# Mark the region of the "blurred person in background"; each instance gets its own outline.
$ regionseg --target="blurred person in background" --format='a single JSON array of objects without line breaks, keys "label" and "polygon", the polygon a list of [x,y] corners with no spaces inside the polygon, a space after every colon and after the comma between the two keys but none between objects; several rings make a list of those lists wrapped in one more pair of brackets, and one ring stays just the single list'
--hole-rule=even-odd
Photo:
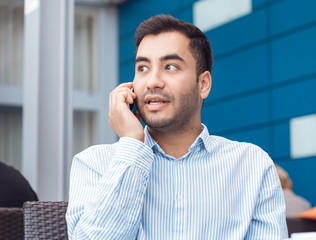
[{"label": "blurred person in background", "polygon": [[276,166],[277,172],[279,176],[284,195],[286,206],[286,217],[289,218],[293,218],[297,217],[297,215],[311,208],[311,204],[306,200],[300,196],[299,196],[293,192],[293,185],[291,180],[288,174],[284,169],[279,166]]},{"label": "blurred person in background", "polygon": [[0,207],[17,207],[21,208],[24,202],[29,201],[38,201],[38,197],[32,188],[29,183],[19,171],[14,168],[7,165],[1,162],[0,163]]}]

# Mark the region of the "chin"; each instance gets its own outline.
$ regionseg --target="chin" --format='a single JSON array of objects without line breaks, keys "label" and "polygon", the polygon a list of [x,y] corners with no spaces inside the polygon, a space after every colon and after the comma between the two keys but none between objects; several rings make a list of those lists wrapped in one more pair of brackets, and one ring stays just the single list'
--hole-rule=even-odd
[{"label": "chin", "polygon": [[163,118],[159,119],[152,119],[148,121],[143,120],[148,127],[153,130],[159,132],[167,132],[173,131],[179,128],[181,129],[183,126],[183,124],[179,124],[175,119],[171,118],[167,119],[166,118]]},{"label": "chin", "polygon": [[142,118],[144,122],[148,127],[152,129],[157,130],[170,129],[168,128],[172,127],[172,122],[174,122],[170,119],[166,119],[165,117],[161,117],[157,118],[157,116],[154,116],[149,118],[145,116],[146,117],[142,117]]}]

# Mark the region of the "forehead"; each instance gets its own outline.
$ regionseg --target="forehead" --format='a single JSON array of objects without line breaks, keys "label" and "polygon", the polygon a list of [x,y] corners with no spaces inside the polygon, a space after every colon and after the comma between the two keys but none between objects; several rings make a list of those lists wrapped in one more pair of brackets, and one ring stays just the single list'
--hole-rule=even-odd
[{"label": "forehead", "polygon": [[172,54],[176,53],[184,57],[192,57],[189,47],[190,41],[188,37],[181,33],[173,31],[174,32],[164,32],[157,35],[148,35],[143,38],[138,47],[136,56],[155,57],[160,57],[168,54]]}]

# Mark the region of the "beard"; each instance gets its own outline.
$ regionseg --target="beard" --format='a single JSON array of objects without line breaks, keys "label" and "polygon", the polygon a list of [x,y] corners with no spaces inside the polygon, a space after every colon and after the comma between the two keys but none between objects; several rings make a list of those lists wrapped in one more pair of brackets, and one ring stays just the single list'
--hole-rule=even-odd
[{"label": "beard", "polygon": [[[200,111],[199,100],[199,96],[198,83],[196,83],[195,86],[185,93],[181,94],[177,100],[177,104],[173,111],[170,115],[166,117],[162,117],[158,115],[150,118],[146,116],[145,112],[142,107],[141,109],[138,108],[140,116],[146,125],[150,128],[156,131],[183,131],[187,128],[185,127],[190,124],[190,120],[195,116],[197,111]],[[172,102],[176,98],[160,89],[154,89],[156,90],[150,91],[150,93],[159,95],[164,97]],[[143,99],[144,99],[147,93],[145,93],[141,98],[144,103]]]}]

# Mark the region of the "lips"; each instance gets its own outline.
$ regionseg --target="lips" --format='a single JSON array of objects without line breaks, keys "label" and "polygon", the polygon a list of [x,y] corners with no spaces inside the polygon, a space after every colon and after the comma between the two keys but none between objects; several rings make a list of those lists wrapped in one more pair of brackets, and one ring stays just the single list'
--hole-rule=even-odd
[{"label": "lips", "polygon": [[145,100],[145,104],[155,105],[158,104],[163,104],[171,101],[169,101],[169,100],[163,97],[159,96],[146,96],[144,100]]},{"label": "lips", "polygon": [[166,102],[164,101],[160,101],[152,100],[154,101],[150,101],[146,104],[156,105],[154,104],[162,104]]},{"label": "lips", "polygon": [[145,104],[147,110],[153,112],[159,111],[166,107],[170,101],[170,100],[164,97],[160,96],[146,96],[144,100]]}]

